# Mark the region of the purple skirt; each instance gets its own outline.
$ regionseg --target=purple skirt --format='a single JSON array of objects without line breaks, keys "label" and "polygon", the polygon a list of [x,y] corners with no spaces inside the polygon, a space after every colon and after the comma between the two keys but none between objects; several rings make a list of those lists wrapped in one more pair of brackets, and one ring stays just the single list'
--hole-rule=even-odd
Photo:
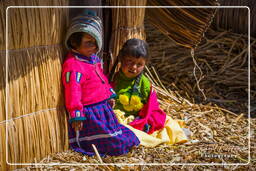
[{"label": "purple skirt", "polygon": [[118,123],[118,121],[115,115],[111,106],[106,100],[102,102],[94,105],[84,106],[83,112],[85,113],[86,119],[83,123],[83,129],[77,133],[75,131],[71,126],[70,122],[68,127],[69,135],[69,144],[71,149],[78,152],[91,156],[95,154],[93,149],[92,144],[94,144],[101,156],[109,155],[114,156],[120,155],[128,153],[133,146],[137,146],[141,143],[134,133],[126,127]]}]

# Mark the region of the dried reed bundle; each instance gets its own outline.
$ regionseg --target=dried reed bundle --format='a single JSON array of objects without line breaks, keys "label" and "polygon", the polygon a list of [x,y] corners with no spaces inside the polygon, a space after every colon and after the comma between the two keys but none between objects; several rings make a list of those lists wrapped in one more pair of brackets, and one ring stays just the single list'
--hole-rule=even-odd
[{"label": "dried reed bundle", "polygon": [[0,136],[1,134],[0,139],[0,170],[4,170],[3,171],[7,170],[6,165],[6,157],[5,159],[6,155],[6,150],[5,152],[6,146],[5,141],[6,143],[5,134],[5,124],[0,124]]},{"label": "dried reed bundle", "polygon": [[[7,126],[8,130],[8,162],[15,163],[32,163],[37,161],[49,154],[65,150],[67,150],[68,146],[67,127],[65,113],[65,108],[59,108],[55,110],[41,112],[28,116],[14,119],[9,121]],[[4,148],[3,155],[5,152],[5,146]]]},{"label": "dried reed bundle", "polygon": [[[8,11],[8,37],[9,49],[13,49],[24,48],[35,46],[55,44],[62,42],[62,38],[66,27],[68,9],[62,8],[10,8]],[[5,50],[5,37],[6,29],[5,31],[6,19],[5,21],[6,14],[6,10],[7,6],[11,6],[32,5],[36,6],[43,5],[50,5],[63,6],[68,5],[68,0],[60,0],[56,1],[46,0],[43,1],[39,0],[33,0],[29,1],[23,0],[17,0],[7,1],[0,1],[1,12],[0,10],[0,50]]]},{"label": "dried reed bundle", "polygon": [[[5,7],[12,5],[51,5],[55,6],[68,5],[68,0],[50,1],[51,0],[42,1],[38,0],[28,1],[13,0],[15,1],[1,1],[0,22],[1,36],[0,49],[0,70],[1,74],[0,81],[0,95],[1,99],[0,104],[0,125],[1,129],[0,150],[0,155],[5,157],[5,138],[4,127],[8,122],[8,154],[9,158],[8,161],[13,163],[34,162],[51,153],[61,151],[67,149],[68,144],[67,139],[67,133],[66,112],[64,108],[63,96],[60,75],[61,77],[61,66],[63,59],[63,50],[61,45],[63,34],[66,28],[66,23],[68,9],[33,8],[25,9],[9,9],[9,29],[9,34],[8,83],[9,91],[8,98],[8,118],[5,117],[6,110],[5,107],[5,75],[6,71],[5,64]],[[5,158],[0,157],[1,169],[6,167]],[[15,170],[16,166],[6,168]]]},{"label": "dried reed bundle", "polygon": [[[118,54],[118,53],[125,41],[131,38],[136,38],[145,39],[144,26],[144,22],[145,8],[113,8],[112,11],[113,24],[112,29],[112,36],[110,44],[110,50],[113,56],[112,63],[110,67],[112,66]],[[110,0],[110,4],[112,5],[119,6],[145,6],[146,4],[146,0],[125,0],[127,1],[121,0],[122,1],[116,0]]]},{"label": "dried reed bundle", "polygon": [[[230,30],[233,32],[241,34],[247,34],[248,32],[248,12],[249,10],[246,8],[234,8],[230,7],[232,8],[226,8],[218,9],[215,17],[213,22],[213,26],[217,29],[221,28],[222,29],[226,30]],[[250,8],[250,15],[251,36],[256,37],[256,1],[254,0],[218,0],[221,6],[246,6]]]},{"label": "dried reed bundle", "polygon": [[[8,135],[9,139],[8,143],[9,149],[9,161],[21,163],[24,162],[34,162],[34,158],[39,159],[53,152],[58,152],[67,149],[67,128],[66,117],[64,107],[60,74],[61,70],[62,57],[63,55],[61,46],[51,46],[47,47],[41,47],[22,50],[16,50],[10,51],[10,68],[12,68],[9,73],[9,95],[8,102],[9,106],[8,119],[14,118],[14,122],[9,124],[8,129],[9,133]],[[3,120],[5,119],[5,111],[2,107],[1,120],[1,125],[5,124]],[[5,89],[1,89],[1,94],[4,95]],[[46,111],[51,108],[54,111]],[[33,112],[40,112],[38,114]],[[46,110],[43,112],[39,111]]]},{"label": "dried reed bundle", "polygon": [[1,112],[0,117],[0,123],[5,120],[6,120],[5,111],[5,106],[6,102],[5,104],[5,99],[6,95],[5,97],[5,91],[0,89],[0,114]]},{"label": "dried reed bundle", "polygon": [[[198,64],[202,70],[203,74],[203,78],[200,83],[200,87],[203,88],[207,98],[207,102],[211,102],[216,103],[234,112],[238,113],[242,112],[247,113],[248,87],[248,43],[247,36],[237,34],[226,31],[216,31],[210,30],[206,33],[206,37],[202,41],[195,51],[195,56]],[[154,28],[151,24],[147,24],[147,41],[149,42],[151,58],[151,62],[152,64],[160,74],[160,78],[167,87],[172,87],[172,89],[180,92],[185,97],[193,101],[197,102],[202,99],[202,94],[198,92],[193,74],[193,70],[194,64],[189,50],[174,44],[166,37]],[[254,56],[256,47],[256,39],[251,37],[251,57],[252,61],[251,66],[252,71],[256,71]],[[252,90],[256,88],[256,81],[251,81]],[[256,97],[255,92],[251,97]]]},{"label": "dried reed bundle", "polygon": [[[163,33],[180,45],[191,48],[192,47],[196,47],[200,42],[205,32],[211,23],[215,13],[216,9],[212,8],[150,8],[146,10],[146,15],[150,16],[148,17],[149,21]],[[173,1],[165,0],[160,1],[154,0],[148,1],[148,5],[155,6],[217,6],[218,4],[216,0],[199,0],[195,1],[191,0],[187,1],[171,0]]]},{"label": "dried reed bundle", "polygon": [[15,50],[10,52],[9,64],[9,68],[13,68],[9,72],[9,96],[8,100],[9,108],[9,118],[7,119],[18,117],[26,114],[45,109],[52,108],[60,106],[64,104],[63,100],[61,80],[61,68],[63,52],[61,45],[57,45],[55,46],[37,47],[25,50]]},{"label": "dried reed bundle", "polygon": [[[61,81],[60,77],[62,58],[63,55],[61,46],[50,46],[48,47],[33,48],[25,51],[18,50],[10,53],[10,66],[13,70],[9,71],[9,76],[10,80],[9,85],[9,96],[8,100],[9,106],[8,119],[14,118],[15,120],[13,124],[8,124],[9,136],[8,144],[9,148],[9,162],[33,162],[34,158],[40,159],[50,153],[61,151],[67,148],[67,131],[66,118],[63,99]],[[5,125],[5,109],[1,107],[1,117],[0,124]],[[45,111],[40,113],[40,110],[53,109],[53,111]],[[5,89],[1,89],[1,94],[4,95]],[[39,112],[39,114],[33,112]],[[34,117],[33,115],[39,115]]]},{"label": "dried reed bundle", "polygon": [[5,25],[5,9],[3,1],[0,1],[0,50],[5,49],[5,32],[6,34],[5,28],[6,30]]}]

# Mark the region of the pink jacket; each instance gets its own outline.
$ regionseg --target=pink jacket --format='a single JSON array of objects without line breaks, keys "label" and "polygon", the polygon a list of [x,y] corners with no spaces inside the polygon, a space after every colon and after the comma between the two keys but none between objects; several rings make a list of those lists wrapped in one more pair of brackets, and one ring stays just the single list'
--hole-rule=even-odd
[{"label": "pink jacket", "polygon": [[145,124],[149,124],[151,126],[148,133],[149,134],[153,133],[154,131],[162,129],[164,126],[166,118],[166,113],[162,110],[160,109],[159,104],[157,100],[157,96],[156,92],[152,90],[152,86],[151,88],[151,92],[150,94],[147,102],[144,106],[140,111],[138,115],[139,115],[140,119],[137,119],[130,123],[131,126],[137,129],[142,130],[144,129]]},{"label": "pink jacket", "polygon": [[65,61],[63,65],[62,72],[62,81],[64,86],[65,92],[65,104],[68,111],[70,115],[71,119],[70,121],[77,120],[86,120],[85,116],[83,112],[83,106],[88,105],[94,104],[108,99],[115,95],[114,91],[109,84],[107,79],[103,72],[99,58],[95,54],[88,58],[88,57],[83,58],[83,55],[72,53],[74,52],[69,52]]}]

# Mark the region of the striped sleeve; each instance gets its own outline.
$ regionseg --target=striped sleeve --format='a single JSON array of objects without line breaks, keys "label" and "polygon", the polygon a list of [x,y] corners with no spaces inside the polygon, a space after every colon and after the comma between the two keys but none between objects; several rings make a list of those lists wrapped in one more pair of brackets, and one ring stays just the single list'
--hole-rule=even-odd
[{"label": "striped sleeve", "polygon": [[64,86],[65,100],[65,105],[68,111],[70,116],[70,120],[68,121],[72,122],[78,120],[84,120],[86,119],[84,114],[83,111],[83,106],[81,102],[82,94],[81,87],[81,83],[83,78],[83,74],[81,72],[73,70],[68,70],[64,72],[63,71],[62,80]]}]

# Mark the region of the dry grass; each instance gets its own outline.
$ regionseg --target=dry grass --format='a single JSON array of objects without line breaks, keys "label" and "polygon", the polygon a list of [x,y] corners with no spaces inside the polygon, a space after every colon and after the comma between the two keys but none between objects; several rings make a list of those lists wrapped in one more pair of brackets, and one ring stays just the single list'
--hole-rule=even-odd
[{"label": "dry grass", "polygon": [[[246,8],[224,8],[220,9],[220,7],[217,11],[213,24],[214,28],[218,29],[221,28],[225,30],[232,30],[232,32],[239,33],[248,33],[248,9]],[[249,7],[250,11],[250,23],[255,23],[256,21],[256,12],[255,14],[256,6],[256,1],[239,0],[234,1],[232,0],[218,0],[221,6],[245,6]],[[256,25],[254,24],[250,24],[250,26],[251,36],[256,37]]]},{"label": "dry grass", "polygon": [[[147,26],[147,40],[150,45],[150,51],[152,57],[151,62],[158,72],[162,81],[166,87],[170,88],[174,91],[178,91],[182,96],[188,98],[194,103],[211,103],[216,104],[236,113],[247,113],[248,101],[248,41],[246,35],[240,35],[226,31],[218,31],[208,30],[207,34],[195,51],[195,58],[203,73],[201,82],[199,84],[208,98],[204,102],[202,93],[198,91],[195,78],[193,74],[194,63],[190,53],[190,50],[176,45],[170,40],[169,40],[149,24]],[[252,100],[256,97],[255,91],[256,87],[255,77],[256,69],[255,61],[256,47],[256,39],[252,37],[251,40],[251,76]],[[196,69],[196,76],[200,78],[200,73],[198,69]],[[255,103],[252,101],[254,111],[255,114]]]},{"label": "dry grass", "polygon": [[[203,36],[205,32],[210,25],[213,19],[216,9],[212,8],[148,8],[146,11],[146,15],[148,16],[148,20],[159,30],[164,34],[169,37],[173,40],[178,44],[189,48],[196,47],[200,43]],[[218,6],[218,2],[214,0],[196,1],[184,1],[174,0],[170,1],[166,0],[161,1],[153,0],[148,1],[148,5],[155,6],[214,6]]]}]

